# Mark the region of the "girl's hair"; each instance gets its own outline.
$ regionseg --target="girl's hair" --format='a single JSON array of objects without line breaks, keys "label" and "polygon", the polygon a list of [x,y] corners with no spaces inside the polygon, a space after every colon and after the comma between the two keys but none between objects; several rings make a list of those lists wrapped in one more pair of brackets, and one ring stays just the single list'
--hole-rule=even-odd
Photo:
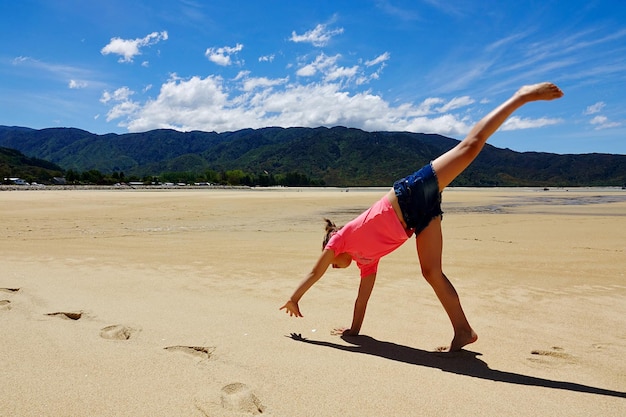
[{"label": "girl's hair", "polygon": [[325,230],[325,237],[324,237],[322,246],[322,250],[324,250],[330,239],[334,234],[335,233],[341,229],[341,227],[337,227],[332,221],[326,218],[325,219],[324,219],[326,223]]}]

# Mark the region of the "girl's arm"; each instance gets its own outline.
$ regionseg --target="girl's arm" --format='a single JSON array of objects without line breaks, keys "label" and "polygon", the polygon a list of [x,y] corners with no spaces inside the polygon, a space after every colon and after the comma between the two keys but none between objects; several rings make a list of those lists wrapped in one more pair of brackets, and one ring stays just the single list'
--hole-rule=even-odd
[{"label": "girl's arm", "polygon": [[325,249],[312,270],[294,292],[289,301],[285,305],[280,308],[280,311],[284,309],[290,316],[303,317],[299,309],[298,303],[301,298],[324,274],[328,268],[335,256],[332,250]]},{"label": "girl's arm", "polygon": [[351,328],[344,331],[345,335],[355,336],[359,334],[366,310],[367,305],[376,280],[376,273],[361,278],[358,294],[357,298],[355,302],[353,317]]}]

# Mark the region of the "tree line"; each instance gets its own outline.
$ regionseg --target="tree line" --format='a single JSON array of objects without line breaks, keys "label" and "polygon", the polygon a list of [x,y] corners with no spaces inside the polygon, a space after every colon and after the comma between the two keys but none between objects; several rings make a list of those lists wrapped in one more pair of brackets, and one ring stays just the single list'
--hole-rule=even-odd
[{"label": "tree line", "polygon": [[313,179],[306,175],[296,171],[276,174],[266,172],[258,173],[246,172],[240,169],[219,171],[209,170],[199,173],[189,171],[185,172],[164,172],[157,176],[145,176],[141,178],[133,175],[127,176],[124,172],[118,171],[107,174],[95,169],[81,172],[70,169],[65,172],[64,178],[67,184],[78,185],[86,185],[90,184],[101,185],[112,185],[121,183],[140,182],[146,185],[155,185],[168,183],[179,184],[205,184],[225,186],[287,186],[291,187],[302,186],[325,186],[324,181]]}]

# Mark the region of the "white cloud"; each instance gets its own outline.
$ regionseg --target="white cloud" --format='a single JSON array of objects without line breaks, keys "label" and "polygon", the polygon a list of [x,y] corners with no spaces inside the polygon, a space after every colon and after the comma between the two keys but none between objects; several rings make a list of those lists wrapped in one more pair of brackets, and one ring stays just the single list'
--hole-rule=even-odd
[{"label": "white cloud", "polygon": [[274,54],[270,54],[272,55],[260,56],[258,59],[259,62],[273,62],[275,55]]},{"label": "white cloud", "polygon": [[596,114],[600,112],[605,107],[605,103],[603,102],[598,102],[588,107],[587,107],[583,114],[588,115]]},{"label": "white cloud", "polygon": [[247,78],[243,81],[243,85],[242,90],[247,92],[252,91],[259,88],[266,88],[280,85],[284,84],[288,82],[288,77],[281,79],[271,79],[264,77],[258,77],[254,78]]},{"label": "white cloud", "polygon": [[112,106],[107,115],[107,120],[118,120],[119,125],[133,132],[162,128],[170,128],[185,131],[194,130],[215,131],[219,132],[270,126],[292,127],[297,126],[310,127],[343,125],[368,130],[414,131],[452,135],[462,135],[470,129],[469,120],[451,112],[443,114],[436,113],[435,107],[444,103],[452,109],[451,103],[439,98],[431,98],[418,105],[406,103],[393,107],[381,97],[366,91],[352,93],[345,90],[343,83],[333,82],[290,83],[288,78],[273,79],[264,77],[249,77],[249,72],[241,71],[234,80],[225,80],[218,76],[178,78],[175,74],[162,86],[158,96],[141,104],[131,99],[133,92],[124,86],[112,93],[104,92],[101,102]]},{"label": "white cloud", "polygon": [[168,34],[165,30],[161,32],[154,32],[142,38],[133,39],[111,38],[110,43],[101,49],[101,54],[106,55],[111,54],[120,55],[118,62],[133,62],[134,57],[141,54],[141,48],[153,45],[163,40],[168,40]]},{"label": "white cloud", "polygon": [[125,101],[129,100],[129,97],[135,93],[127,87],[122,87],[117,89],[112,93],[107,92],[109,91],[104,91],[100,100],[100,102],[105,104],[111,101]]},{"label": "white cloud", "polygon": [[452,99],[447,103],[437,109],[437,111],[441,113],[445,113],[458,108],[467,106],[472,104],[476,101],[468,96],[464,96],[462,97],[456,97]]},{"label": "white cloud", "polygon": [[[216,48],[208,48],[205,53],[205,56],[212,62],[218,65],[223,66],[230,66],[233,62],[230,55],[234,55],[239,52],[243,49],[243,44],[238,43],[235,47],[231,47],[227,46]],[[236,62],[239,64],[241,62]]]},{"label": "white cloud", "polygon": [[336,68],[336,63],[340,56],[341,55],[329,56],[322,54],[318,55],[314,61],[304,66],[297,70],[296,75],[304,77],[310,77],[315,75],[319,72],[325,72],[330,69],[333,70]]},{"label": "white cloud", "polygon": [[604,116],[595,116],[590,122],[591,124],[598,125],[602,125],[608,122],[608,118]]},{"label": "white cloud", "polygon": [[492,53],[497,50],[504,48],[510,47],[510,45],[515,44],[522,39],[526,38],[529,33],[524,32],[520,33],[515,33],[491,43],[485,47],[485,51]]},{"label": "white cloud", "polygon": [[434,118],[420,117],[412,119],[410,124],[404,130],[408,131],[428,133],[435,133],[443,135],[459,136],[467,133],[472,126],[464,119],[452,114],[446,114]]},{"label": "white cloud", "polygon": [[32,58],[23,56],[18,56],[20,57],[16,57],[12,60],[12,64],[15,65],[19,65],[26,62],[35,61]]},{"label": "white cloud", "polygon": [[69,81],[68,86],[71,89],[80,89],[85,88],[88,86],[87,82],[83,81],[80,81],[74,80],[73,79]]},{"label": "white cloud", "polygon": [[111,109],[107,114],[107,119],[106,117],[107,122],[117,119],[130,116],[134,114],[140,110],[140,106],[138,103],[128,100],[130,101],[125,101],[118,104]]},{"label": "white cloud", "polygon": [[326,24],[318,24],[315,28],[299,36],[294,30],[291,37],[289,40],[295,43],[310,43],[317,47],[321,47],[326,46],[333,36],[338,35],[343,33],[344,29],[342,28],[332,29],[328,29]]},{"label": "white cloud", "polygon": [[317,71],[317,67],[316,67],[315,63],[314,63],[303,66],[295,73],[299,76],[305,77],[309,77],[315,75]]},{"label": "white cloud", "polygon": [[420,18],[419,14],[413,10],[410,6],[402,8],[391,4],[392,2],[388,0],[376,0],[376,6],[383,11],[383,12],[392,16],[395,18],[406,21],[412,21],[419,20]]},{"label": "white cloud", "polygon": [[343,67],[336,67],[326,73],[325,81],[334,81],[340,79],[348,79],[353,78],[357,73],[360,67],[354,66],[349,68]]},{"label": "white cloud", "polygon": [[357,65],[350,67],[337,66],[337,62],[341,59],[341,55],[328,56],[322,53],[316,57],[314,61],[302,66],[296,71],[296,75],[303,77],[313,77],[319,74],[324,82],[329,82],[338,81],[346,82],[354,80],[355,84],[359,85],[367,83],[372,79],[378,78],[378,72],[368,76],[362,73],[361,68]]},{"label": "white cloud", "polygon": [[621,123],[617,122],[610,121],[606,116],[598,114],[605,108],[606,104],[603,102],[599,102],[587,107],[583,112],[584,115],[596,115],[588,122],[593,125],[595,130],[600,130],[618,127],[622,125]]},{"label": "white cloud", "polygon": [[444,102],[444,100],[440,98],[431,97],[424,100],[419,106],[414,109],[414,113],[411,115],[418,116],[424,116],[429,115],[434,113],[433,107]]},{"label": "white cloud", "polygon": [[62,64],[50,63],[30,57],[22,56],[12,58],[11,63],[17,67],[26,68],[46,74],[46,77],[50,77],[61,83],[67,83],[68,87],[72,89],[92,87],[90,88],[97,88],[103,86],[103,82],[96,80],[101,76],[90,70],[84,68],[66,65]]},{"label": "white cloud", "polygon": [[369,67],[388,61],[390,59],[390,55],[387,51],[379,56],[372,60],[366,61],[365,64],[368,68]]},{"label": "white cloud", "polygon": [[517,116],[512,116],[503,124],[500,130],[504,131],[521,130],[523,129],[538,128],[561,123],[562,119],[548,118],[545,117],[536,119],[524,118]]},{"label": "white cloud", "polygon": [[594,125],[596,130],[600,130],[604,129],[613,128],[621,126],[621,123],[615,122],[611,122],[608,118],[604,116],[598,115],[593,118],[590,122],[593,126]]},{"label": "white cloud", "polygon": [[[255,76],[247,69],[241,69],[232,79],[215,75],[181,78],[174,74],[152,96],[141,99],[136,98],[133,91],[126,87],[102,93],[101,102],[109,107],[107,121],[114,120],[129,131],[134,132],[162,128],[169,128],[183,131],[196,130],[220,132],[271,126],[291,127],[346,126],[371,131],[407,131],[431,133],[460,137],[469,131],[473,121],[468,117],[476,100],[468,95],[454,98],[430,97],[418,103],[404,102],[390,103],[383,96],[362,87],[367,83],[378,78],[391,55],[386,52],[368,61],[352,57],[353,62],[343,65],[352,58],[336,54],[331,56],[321,53],[308,55],[286,65],[291,74],[280,77]],[[207,58],[218,65],[227,66],[237,63],[236,56],[245,47],[241,44],[209,48],[204,52]],[[292,42],[308,42],[317,46],[324,45],[335,35],[342,33],[343,29],[330,30],[324,25],[320,25],[303,35],[292,34]],[[503,126],[503,130],[526,129],[560,123],[560,119],[525,119],[513,117]],[[259,62],[272,62],[274,55],[259,57]]]}]

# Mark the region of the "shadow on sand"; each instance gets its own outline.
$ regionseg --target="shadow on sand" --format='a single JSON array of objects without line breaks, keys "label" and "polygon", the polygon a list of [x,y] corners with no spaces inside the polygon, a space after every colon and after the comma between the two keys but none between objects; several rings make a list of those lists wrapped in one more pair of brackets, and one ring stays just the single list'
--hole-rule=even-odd
[{"label": "shadow on sand", "polygon": [[610,390],[568,382],[557,381],[491,369],[485,362],[479,359],[480,353],[464,350],[452,353],[430,352],[389,342],[380,341],[365,335],[360,335],[355,337],[345,336],[340,337],[353,346],[348,346],[329,342],[312,340],[302,337],[301,334],[292,333],[289,337],[294,340],[310,344],[327,347],[349,352],[376,356],[404,363],[438,369],[443,371],[482,379],[521,385],[535,386],[608,396],[626,398],[626,392]]}]

